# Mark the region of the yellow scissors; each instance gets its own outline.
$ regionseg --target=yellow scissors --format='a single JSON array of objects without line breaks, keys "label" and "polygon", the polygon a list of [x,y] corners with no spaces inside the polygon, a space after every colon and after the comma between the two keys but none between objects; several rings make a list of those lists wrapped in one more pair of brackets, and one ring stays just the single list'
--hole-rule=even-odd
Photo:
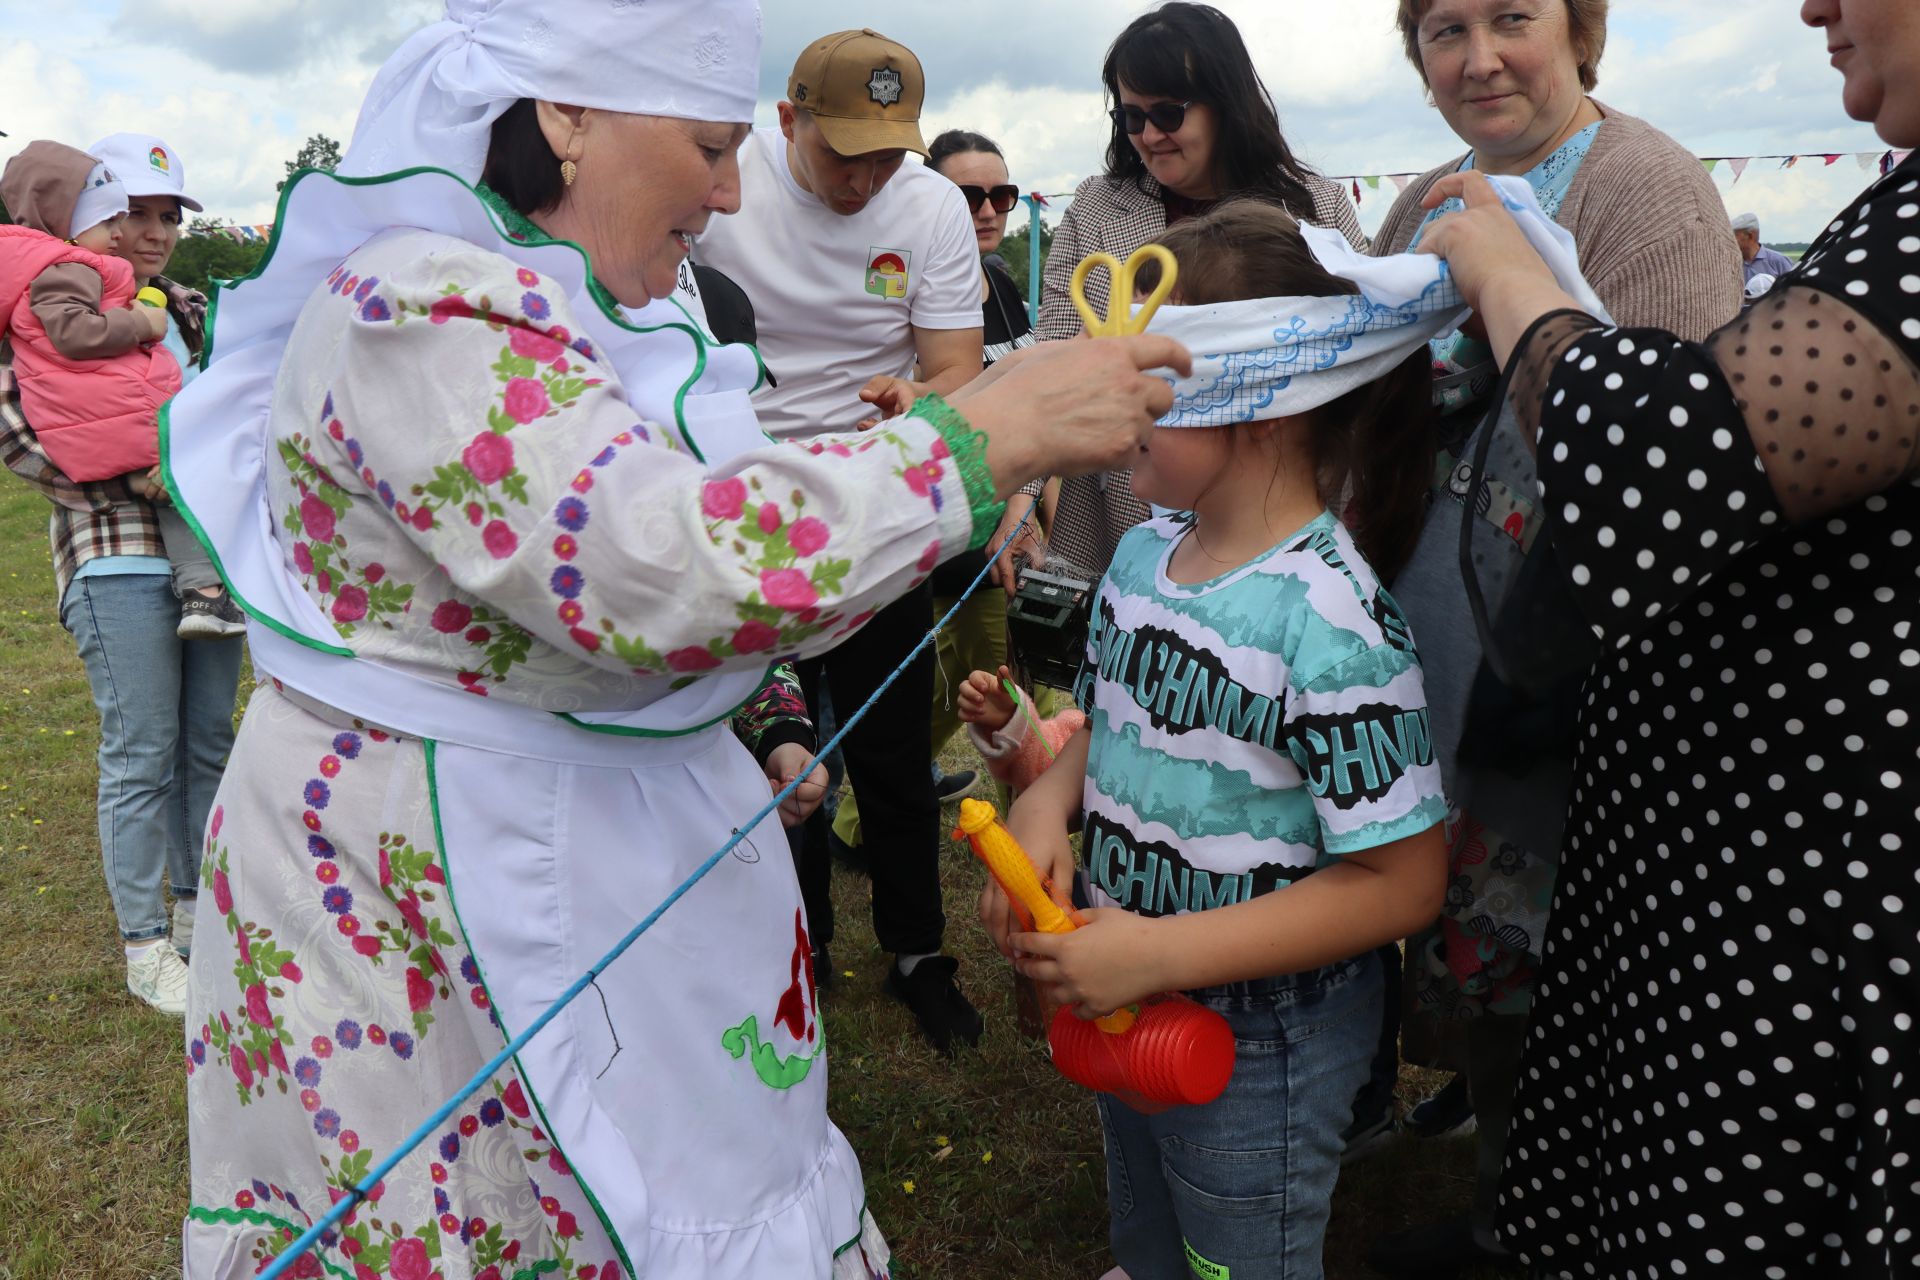
[{"label": "yellow scissors", "polygon": [[[1105,252],[1089,255],[1078,264],[1071,278],[1070,297],[1084,324],[1086,333],[1094,337],[1119,336],[1144,332],[1152,315],[1172,291],[1177,275],[1177,260],[1164,245],[1150,244],[1137,249],[1124,263]],[[1106,317],[1097,315],[1086,298],[1085,285],[1092,270],[1103,266],[1108,270],[1111,280]],[[1132,308],[1135,277],[1148,261],[1157,261],[1161,268],[1160,281],[1136,312]]]}]

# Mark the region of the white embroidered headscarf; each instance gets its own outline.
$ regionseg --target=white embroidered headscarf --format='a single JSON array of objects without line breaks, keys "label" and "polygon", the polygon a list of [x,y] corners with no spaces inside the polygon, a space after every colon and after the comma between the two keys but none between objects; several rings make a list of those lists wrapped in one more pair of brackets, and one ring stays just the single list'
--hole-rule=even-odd
[{"label": "white embroidered headscarf", "polygon": [[518,99],[529,98],[627,113],[734,123],[751,122],[757,94],[762,24],[758,0],[447,0],[447,18],[412,35],[381,68],[364,101],[351,143],[338,172],[360,178],[424,165],[447,169],[471,183],[479,180],[494,121]]},{"label": "white embroidered headscarf", "polygon": [[[1160,371],[1174,385],[1175,405],[1157,424],[1163,427],[1214,427],[1301,414],[1387,373],[1428,340],[1457,327],[1468,313],[1444,260],[1417,252],[1376,258],[1358,252],[1337,231],[1303,223],[1300,230],[1317,262],[1330,273],[1353,282],[1362,292],[1354,295],[1267,298],[1199,306],[1162,306],[1153,316],[1147,331],[1175,337],[1193,353],[1193,374],[1184,378]],[[1544,215],[1525,179],[1495,176],[1490,179],[1508,210],[1564,288],[1585,310],[1604,321],[1611,318],[1580,274],[1572,235]]]}]

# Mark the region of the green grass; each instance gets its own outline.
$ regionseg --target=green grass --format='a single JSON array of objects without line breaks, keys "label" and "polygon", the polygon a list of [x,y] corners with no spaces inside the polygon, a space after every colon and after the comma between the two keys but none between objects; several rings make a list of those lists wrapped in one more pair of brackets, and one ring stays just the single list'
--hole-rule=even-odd
[{"label": "green grass", "polygon": [[[10,480],[0,492],[0,1064],[0,1280],[176,1277],[188,1184],[180,1024],[140,1007],[124,991],[124,963],[99,867],[93,802],[96,720],[82,667],[55,613],[42,498]],[[832,1071],[831,1110],[863,1160],[872,1209],[893,1245],[900,1274],[913,1280],[989,1276],[1042,1280],[1091,1280],[1106,1269],[1103,1155],[1091,1103],[1053,1072],[1041,1044],[1016,1035],[1008,971],[971,920],[982,872],[959,847],[945,858],[950,946],[963,959],[962,980],[989,1022],[984,1046],[950,1065],[921,1044],[904,1009],[879,990],[884,961],[868,928],[865,882],[842,872],[835,885],[841,925],[833,959],[845,975],[825,998]],[[1374,1236],[1464,1206],[1471,1192],[1471,1144],[1404,1141],[1343,1174],[1327,1249],[1329,1277],[1364,1277],[1363,1255]],[[1438,1080],[1410,1068],[1403,1078],[1404,1098],[1427,1094]],[[965,746],[949,754],[949,767],[965,767]]]}]

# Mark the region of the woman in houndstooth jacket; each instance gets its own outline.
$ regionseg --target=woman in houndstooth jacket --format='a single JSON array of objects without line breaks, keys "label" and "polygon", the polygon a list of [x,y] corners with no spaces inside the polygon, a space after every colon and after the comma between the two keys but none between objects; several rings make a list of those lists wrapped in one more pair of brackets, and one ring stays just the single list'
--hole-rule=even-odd
[{"label": "woman in houndstooth jacket", "polygon": [[[1252,196],[1281,205],[1297,218],[1335,228],[1358,248],[1367,245],[1353,207],[1340,187],[1297,160],[1280,129],[1277,113],[1235,24],[1215,8],[1174,0],[1135,19],[1108,50],[1102,73],[1113,121],[1105,172],[1082,181],[1055,232],[1045,272],[1037,336],[1042,341],[1072,338],[1082,329],[1067,292],[1074,267],[1088,254],[1106,251],[1122,260],[1178,222],[1206,212],[1225,199]],[[1150,513],[1133,494],[1127,470],[1063,480],[1048,531],[1049,544],[1064,558],[1095,573],[1104,571],[1120,536]],[[1003,540],[1041,492],[1038,483],[1011,503],[998,537]],[[1097,312],[1107,304],[1107,277],[1098,272],[1086,282],[1087,299]],[[1011,574],[1001,575],[1011,591]]]}]

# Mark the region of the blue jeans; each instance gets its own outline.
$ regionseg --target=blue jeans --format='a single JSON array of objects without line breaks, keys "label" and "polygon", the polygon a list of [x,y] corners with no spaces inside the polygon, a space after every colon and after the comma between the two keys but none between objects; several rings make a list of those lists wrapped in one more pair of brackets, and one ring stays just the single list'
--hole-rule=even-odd
[{"label": "blue jeans", "polygon": [[1377,954],[1371,953],[1316,971],[1188,993],[1229,1020],[1238,1044],[1234,1072],[1226,1091],[1212,1103],[1144,1116],[1105,1095],[1098,1097],[1106,1147],[1113,1255],[1133,1280],[1315,1280],[1322,1275],[1322,1243],[1354,1096],[1368,1076],[1380,1024],[1383,979]]},{"label": "blue jeans", "polygon": [[162,888],[163,871],[176,898],[196,895],[204,831],[212,801],[234,739],[233,712],[243,646],[235,640],[183,641],[174,635],[180,614],[168,575],[144,573],[85,577],[71,581],[61,605],[61,621],[74,638],[87,672],[100,721],[97,810],[104,874],[120,930],[128,942],[165,936],[170,918]]}]

